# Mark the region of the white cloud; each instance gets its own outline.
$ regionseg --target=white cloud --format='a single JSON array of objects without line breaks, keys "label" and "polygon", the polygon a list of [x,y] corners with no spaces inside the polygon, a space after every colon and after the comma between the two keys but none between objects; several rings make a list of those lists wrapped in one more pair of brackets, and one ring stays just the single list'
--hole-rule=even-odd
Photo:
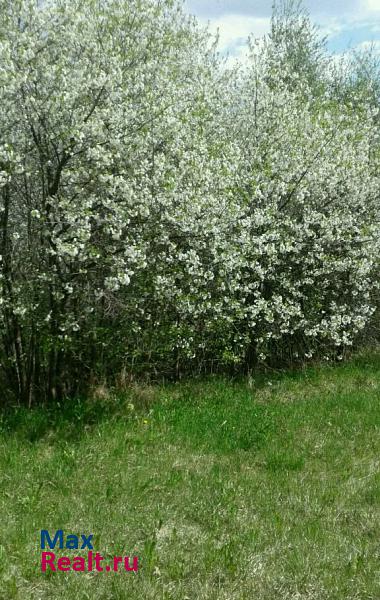
[{"label": "white cloud", "polygon": [[369,12],[380,12],[380,0],[362,0],[362,3],[363,9]]},{"label": "white cloud", "polygon": [[331,18],[327,19],[321,19],[319,25],[319,31],[322,36],[326,36],[331,39],[333,37],[340,35],[344,30],[348,28],[347,24],[341,21],[336,18]]},{"label": "white cloud", "polygon": [[219,34],[219,48],[222,53],[229,53],[229,58],[228,63],[230,64],[238,60],[242,62],[247,58],[248,52],[248,37],[252,35],[254,38],[261,37],[270,31],[270,19],[262,17],[252,17],[244,15],[232,14],[228,14],[209,21],[209,29],[214,34]]},{"label": "white cloud", "polygon": [[224,15],[214,20],[210,21],[210,30],[214,33],[219,32],[220,39],[219,43],[222,50],[229,50],[240,45],[246,44],[248,38],[251,34],[255,37],[260,37],[269,31],[270,25],[270,18],[260,18],[241,15],[230,15]]},{"label": "white cloud", "polygon": [[380,40],[376,40],[374,41],[366,41],[359,43],[356,47],[356,49],[361,50],[371,50],[377,54],[379,54],[380,52]]},{"label": "white cloud", "polygon": [[[222,53],[229,55],[229,62],[238,59],[243,62],[248,53],[247,39],[251,35],[259,38],[270,31],[270,16],[272,0],[207,0],[185,0],[188,9],[195,12],[203,23],[208,22],[210,31],[214,34],[219,31],[219,48]],[[304,0],[305,5],[311,14],[312,21],[318,23],[320,34],[332,42],[329,47],[341,51],[343,45],[350,47],[362,40],[368,40],[372,37],[378,38],[380,30],[380,0]]]}]

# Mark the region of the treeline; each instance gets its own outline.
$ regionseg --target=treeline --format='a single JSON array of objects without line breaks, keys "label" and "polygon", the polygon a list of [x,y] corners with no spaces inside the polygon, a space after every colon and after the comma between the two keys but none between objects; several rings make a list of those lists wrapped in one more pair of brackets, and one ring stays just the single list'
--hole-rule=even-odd
[{"label": "treeline", "polygon": [[301,6],[288,2],[274,9],[270,34],[264,40],[252,41],[249,59],[244,65],[228,68],[207,31],[185,14],[177,0],[0,0],[0,359],[2,395],[6,402],[15,397],[27,404],[76,393],[93,378],[103,379],[148,374],[158,377],[227,369],[252,369],[261,362],[282,365],[319,356],[336,358],[370,331],[377,301],[379,252],[379,70],[375,55],[355,53],[340,60],[331,56]]}]

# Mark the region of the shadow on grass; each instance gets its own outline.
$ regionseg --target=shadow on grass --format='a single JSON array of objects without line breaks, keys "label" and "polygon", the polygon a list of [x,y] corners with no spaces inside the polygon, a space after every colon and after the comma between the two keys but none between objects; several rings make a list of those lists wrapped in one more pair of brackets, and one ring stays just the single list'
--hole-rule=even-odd
[{"label": "shadow on grass", "polygon": [[[348,374],[362,376],[380,372],[380,353],[375,349],[357,354],[345,363],[319,364],[296,367],[290,370],[258,370],[249,381],[243,376],[224,378],[218,375],[206,377],[184,379],[180,382],[154,386],[136,385],[118,394],[114,393],[107,398],[97,399],[81,398],[67,399],[62,403],[53,403],[47,406],[39,406],[31,409],[16,407],[0,408],[0,437],[15,436],[32,444],[51,434],[62,440],[73,441],[80,439],[84,432],[95,427],[105,421],[131,420],[150,412],[153,406],[156,422],[172,429],[186,438],[198,439],[201,444],[204,439],[213,446],[226,450],[236,447],[247,450],[261,445],[272,429],[272,411],[266,406],[259,406],[253,402],[255,393],[264,388],[270,383],[313,381],[332,373],[338,377]],[[234,420],[234,432],[226,425]],[[127,409],[133,403],[133,412]],[[215,439],[210,439],[211,432]]]},{"label": "shadow on grass", "polygon": [[3,408],[0,413],[0,436],[16,436],[22,440],[34,443],[52,433],[61,439],[74,441],[82,436],[84,431],[94,427],[103,421],[115,418],[122,413],[127,414],[124,409],[125,399],[116,397],[107,401],[83,399],[79,398],[73,399],[67,399],[62,403],[52,403],[48,406],[39,406],[29,409],[22,407]]}]

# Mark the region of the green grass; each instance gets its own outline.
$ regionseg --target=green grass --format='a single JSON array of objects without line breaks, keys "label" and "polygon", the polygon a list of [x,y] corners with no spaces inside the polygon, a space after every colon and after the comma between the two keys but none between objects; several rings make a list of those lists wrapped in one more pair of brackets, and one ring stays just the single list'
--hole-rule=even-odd
[{"label": "green grass", "polygon": [[[301,372],[262,376],[252,383],[213,379],[155,388],[136,388],[118,399],[87,402],[73,401],[59,410],[14,411],[3,415],[0,425],[0,495],[2,522],[0,529],[0,599],[114,599],[343,600],[379,600],[380,508],[380,356],[375,354],[360,357],[344,366],[310,368]],[[52,532],[62,527],[66,533],[94,533],[94,548],[104,556],[137,554],[141,560],[139,573],[40,573],[39,531],[44,527]]]}]

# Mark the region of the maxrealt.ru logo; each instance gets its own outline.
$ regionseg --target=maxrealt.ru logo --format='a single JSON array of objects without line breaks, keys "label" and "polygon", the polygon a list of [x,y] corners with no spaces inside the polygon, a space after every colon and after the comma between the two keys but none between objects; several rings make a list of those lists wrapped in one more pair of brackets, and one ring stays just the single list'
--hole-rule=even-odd
[{"label": "maxrealt.ru logo", "polygon": [[[41,561],[41,572],[54,571],[99,572],[116,572],[120,571],[129,572],[138,572],[138,557],[120,556],[115,556],[109,559],[107,564],[103,562],[106,559],[98,552],[94,553],[93,540],[93,534],[88,535],[82,534],[78,536],[74,534],[65,535],[63,530],[56,530],[52,536],[48,530],[41,530],[41,536],[40,543],[42,552]],[[88,550],[87,555],[67,556],[57,556],[55,552],[44,551],[46,547],[52,550],[65,550],[70,551],[81,550]]]}]

